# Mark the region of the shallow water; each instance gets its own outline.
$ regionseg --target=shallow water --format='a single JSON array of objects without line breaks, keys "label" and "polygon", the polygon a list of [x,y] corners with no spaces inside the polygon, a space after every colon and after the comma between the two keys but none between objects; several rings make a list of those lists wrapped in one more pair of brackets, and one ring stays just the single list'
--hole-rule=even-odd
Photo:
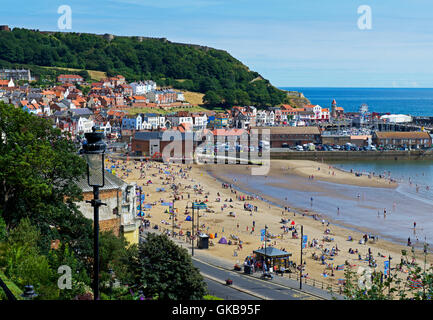
[{"label": "shallow water", "polygon": [[[426,196],[415,192],[410,185],[402,183],[397,189],[362,187],[338,184],[320,181],[311,181],[306,178],[290,176],[274,177],[268,177],[239,174],[226,174],[225,177],[231,180],[236,179],[235,183],[247,187],[254,193],[272,197],[289,206],[313,210],[326,216],[337,224],[348,225],[359,231],[370,230],[373,234],[378,234],[383,238],[405,245],[409,236],[412,242],[419,246],[426,240],[429,244],[433,243],[433,202]],[[311,189],[312,184],[321,191],[301,191]],[[415,220],[417,226],[415,234],[413,224]],[[386,218],[384,214],[384,208],[386,212]],[[418,237],[419,242],[415,243]],[[313,200],[311,206],[311,196]]]}]

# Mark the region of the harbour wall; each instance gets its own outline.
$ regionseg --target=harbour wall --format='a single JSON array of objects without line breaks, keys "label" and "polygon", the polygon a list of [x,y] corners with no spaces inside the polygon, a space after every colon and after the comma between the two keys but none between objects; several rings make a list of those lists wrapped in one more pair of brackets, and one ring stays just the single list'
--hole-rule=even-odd
[{"label": "harbour wall", "polygon": [[423,159],[433,159],[433,152],[430,150],[421,150],[399,151],[387,150],[389,151],[287,151],[283,152],[273,151],[271,153],[271,159],[303,160],[325,161],[334,160],[357,160],[361,159],[366,160],[405,160],[412,159],[410,160]]}]

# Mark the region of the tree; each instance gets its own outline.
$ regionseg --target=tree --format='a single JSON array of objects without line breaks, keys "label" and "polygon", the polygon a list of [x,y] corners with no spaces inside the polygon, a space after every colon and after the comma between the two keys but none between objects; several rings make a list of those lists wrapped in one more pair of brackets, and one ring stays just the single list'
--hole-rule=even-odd
[{"label": "tree", "polygon": [[165,300],[193,300],[202,299],[206,292],[206,285],[198,269],[193,266],[191,258],[188,254],[187,250],[178,246],[165,235],[156,235],[149,232],[144,243],[139,245],[138,257],[131,265],[132,270],[135,270],[134,287],[141,289],[146,297],[155,298]]},{"label": "tree", "polygon": [[[30,30],[15,28],[10,32],[0,32],[0,64],[11,67],[20,63],[26,63],[37,76],[46,75],[53,70],[37,66],[53,66],[79,69],[96,70],[107,72],[107,76],[122,74],[130,81],[135,81],[143,78],[157,80],[162,80],[165,85],[169,84],[176,88],[205,93],[212,90],[220,97],[219,102],[239,101],[258,106],[271,106],[284,102],[285,98],[284,92],[272,86],[256,72],[252,72],[238,60],[225,51],[207,48],[177,44],[165,40],[151,39],[144,39],[140,42],[135,37],[115,37],[111,42],[96,35],[71,33],[56,33],[49,35]],[[233,94],[233,90],[241,90],[243,94],[236,93],[237,99]],[[88,79],[85,71],[81,71],[84,79]]]},{"label": "tree", "polygon": [[208,91],[203,97],[203,99],[204,103],[210,106],[216,106],[222,103],[221,98],[216,92],[212,91]]},{"label": "tree", "polygon": [[82,70],[78,72],[78,76],[79,74],[82,78],[83,76],[84,81],[89,81],[91,77],[90,76],[87,70]]},{"label": "tree", "polygon": [[39,246],[43,252],[48,253],[51,241],[57,239],[64,243],[68,243],[71,249],[85,261],[92,255],[92,222],[79,211],[76,202],[82,200],[82,192],[75,182],[85,174],[85,161],[77,155],[76,147],[68,137],[63,135],[59,129],[53,129],[52,124],[48,120],[37,117],[11,105],[7,105],[1,102],[0,107],[0,214],[5,221],[7,230],[15,228],[23,218],[28,218],[32,225],[38,226],[41,236],[39,240]]},{"label": "tree", "polygon": [[1,253],[0,266],[5,269],[5,274],[22,289],[27,285],[32,284],[39,295],[39,299],[57,299],[59,294],[59,288],[57,287],[56,274],[50,267],[47,257],[41,254],[39,249],[37,243],[41,236],[39,231],[36,226],[32,225],[29,219],[24,218],[17,227],[11,230],[6,242],[2,244]]},{"label": "tree", "polygon": [[[395,270],[390,276],[385,277],[382,272],[378,272],[374,270],[365,268],[360,270],[356,273],[348,267],[345,272],[345,280],[344,295],[346,299],[355,300],[391,300],[395,299],[406,300],[432,300],[433,296],[433,266],[422,268],[415,260],[415,254],[411,263],[402,259],[400,263],[396,265]],[[398,274],[399,271],[404,269],[406,273]],[[406,257],[406,253],[403,249],[402,256]]]},{"label": "tree", "polygon": [[[58,248],[52,248],[48,255],[48,259],[51,269],[57,272],[61,266],[66,266],[70,268],[71,272],[71,288],[62,288],[59,293],[59,299],[68,300],[72,300],[78,295],[83,295],[91,291],[91,280],[83,262],[78,259],[77,258],[67,243],[65,244],[60,243]],[[59,273],[57,276],[58,277],[62,276]]]},{"label": "tree", "polygon": [[7,233],[6,230],[6,224],[3,218],[0,215],[0,242],[5,240],[6,238]]}]

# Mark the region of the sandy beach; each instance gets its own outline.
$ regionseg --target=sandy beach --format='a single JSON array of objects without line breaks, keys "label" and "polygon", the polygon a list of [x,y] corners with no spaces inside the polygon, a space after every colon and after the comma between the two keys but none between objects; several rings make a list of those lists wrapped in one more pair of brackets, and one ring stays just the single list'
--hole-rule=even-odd
[{"label": "sandy beach", "polygon": [[[271,240],[268,244],[291,253],[291,260],[298,265],[300,261],[300,239],[292,239],[292,231],[284,232],[283,227],[294,221],[299,234],[299,226],[303,225],[304,235],[308,235],[308,244],[303,253],[303,259],[306,264],[304,273],[310,279],[337,284],[338,280],[344,278],[344,270],[337,270],[337,267],[349,263],[355,272],[358,266],[368,266],[366,259],[369,247],[376,262],[378,270],[383,270],[384,261],[391,255],[391,267],[400,262],[402,248],[409,251],[407,246],[403,246],[380,239],[374,243],[370,240],[365,244],[359,244],[364,234],[339,226],[333,225],[331,221],[322,221],[322,216],[315,220],[310,217],[314,212],[305,208],[292,208],[288,211],[281,207],[260,199],[234,189],[222,187],[223,173],[232,170],[241,170],[245,172],[251,168],[246,165],[202,165],[166,164],[158,162],[149,162],[114,160],[107,163],[106,167],[119,166],[115,169],[117,175],[127,181],[136,183],[143,188],[143,194],[147,194],[144,203],[153,205],[145,212],[151,222],[170,229],[172,224],[166,206],[162,206],[161,202],[173,201],[173,192],[169,186],[176,184],[178,189],[175,204],[177,215],[175,232],[184,234],[191,229],[191,222],[184,219],[191,214],[191,209],[184,209],[194,201],[205,201],[209,211],[200,210],[200,230],[208,234],[217,234],[217,238],[213,239],[207,253],[226,260],[234,264],[243,264],[245,257],[252,255],[253,250],[263,247],[260,237],[260,230],[267,225]],[[270,175],[282,174],[306,177],[314,176],[311,180],[320,180],[343,184],[385,188],[395,188],[396,184],[386,179],[377,177],[357,176],[353,173],[340,171],[325,164],[312,161],[290,161],[278,160],[272,163]],[[313,259],[313,254],[320,257],[324,251],[328,252],[334,250],[335,254],[322,264],[320,260]],[[236,245],[219,244],[218,240],[223,236],[234,243],[236,238],[242,241],[242,246]],[[244,209],[245,202],[257,207],[257,211],[249,211]],[[417,252],[417,260],[423,258],[420,252]],[[281,224],[282,219],[288,220],[288,224]],[[355,250],[359,253],[349,253],[349,249]],[[165,188],[165,191],[157,191],[158,188]],[[234,181],[225,181],[230,185]],[[349,235],[354,241],[348,241]],[[242,196],[247,198],[242,202]],[[360,253],[362,260],[357,257]]]}]

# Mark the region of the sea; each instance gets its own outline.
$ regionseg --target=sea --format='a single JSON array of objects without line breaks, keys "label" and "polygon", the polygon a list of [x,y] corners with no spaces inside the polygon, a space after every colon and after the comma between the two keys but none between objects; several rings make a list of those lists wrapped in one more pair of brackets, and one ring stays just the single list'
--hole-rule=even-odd
[{"label": "sea", "polygon": [[433,88],[330,88],[308,87],[281,87],[280,89],[291,91],[299,91],[315,105],[317,104],[323,107],[331,107],[332,100],[335,99],[338,106],[343,107],[346,112],[357,112],[362,104],[367,104],[370,112],[401,114],[409,114],[415,116],[433,116]]},{"label": "sea", "polygon": [[[322,192],[305,192],[289,187],[286,180],[287,187],[275,187],[275,184],[283,185],[284,181],[274,181],[274,185],[269,185],[269,179],[266,183],[262,177],[256,176],[244,177],[240,176],[232,177],[240,181],[247,178],[249,185],[254,185],[259,193],[266,194],[283,200],[288,197],[287,203],[297,207],[311,207],[310,198],[314,197],[314,209],[328,217],[338,224],[349,225],[358,230],[369,230],[387,239],[404,245],[409,237],[418,248],[425,241],[433,246],[433,160],[353,160],[351,161],[334,161],[330,164],[343,170],[353,170],[359,172],[368,173],[372,172],[390,177],[398,181],[399,185],[397,189],[359,187],[333,184],[328,182],[317,182],[322,188]],[[362,104],[367,104],[370,112],[401,114],[409,114],[415,116],[433,116],[433,88],[316,88],[284,87],[280,89],[302,92],[313,104],[318,104],[324,107],[330,107],[333,98],[347,112],[356,112]],[[412,228],[416,221],[416,229]]]}]

